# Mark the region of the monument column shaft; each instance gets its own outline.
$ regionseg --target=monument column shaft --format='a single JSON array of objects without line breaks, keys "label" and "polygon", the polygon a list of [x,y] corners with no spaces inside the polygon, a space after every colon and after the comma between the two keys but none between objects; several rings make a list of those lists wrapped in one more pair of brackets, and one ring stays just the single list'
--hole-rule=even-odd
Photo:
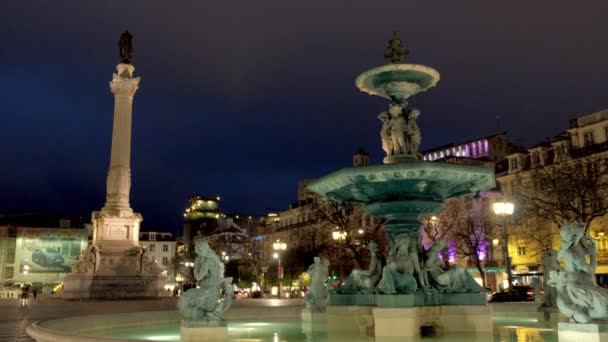
[{"label": "monument column shaft", "polygon": [[110,83],[111,90],[115,97],[113,129],[110,166],[107,181],[107,189],[106,202],[104,210],[108,210],[131,211],[129,200],[129,195],[131,182],[130,159],[131,144],[132,110],[133,98],[138,86],[140,78],[132,78],[134,68],[131,64],[119,64],[117,67],[118,73],[113,74],[113,79]]}]

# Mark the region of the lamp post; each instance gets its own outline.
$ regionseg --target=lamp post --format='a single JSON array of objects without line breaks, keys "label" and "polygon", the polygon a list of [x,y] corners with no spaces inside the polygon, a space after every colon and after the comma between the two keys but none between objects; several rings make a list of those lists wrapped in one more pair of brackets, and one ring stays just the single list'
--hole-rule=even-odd
[{"label": "lamp post", "polygon": [[273,244],[273,250],[276,250],[273,254],[273,258],[278,259],[278,277],[279,281],[278,292],[278,298],[281,298],[281,285],[283,276],[283,272],[281,264],[281,257],[280,253],[281,251],[285,251],[287,247],[287,243],[283,243],[278,240]]},{"label": "lamp post", "polygon": [[508,242],[507,221],[507,217],[513,214],[514,208],[514,204],[510,202],[495,202],[493,206],[494,213],[499,216],[502,216],[503,220],[502,225],[502,238],[503,240],[502,251],[508,278],[508,288],[510,294],[512,292],[513,276],[512,278],[511,262],[508,251]]}]

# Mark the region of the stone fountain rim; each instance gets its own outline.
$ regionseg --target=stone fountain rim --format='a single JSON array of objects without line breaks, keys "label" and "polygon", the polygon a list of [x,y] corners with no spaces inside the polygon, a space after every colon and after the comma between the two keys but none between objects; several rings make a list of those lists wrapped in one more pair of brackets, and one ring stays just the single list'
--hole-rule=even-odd
[{"label": "stone fountain rim", "polygon": [[[392,177],[385,179],[372,180],[371,182],[381,182],[395,180],[403,180],[408,177],[396,177],[395,174],[402,174],[411,171],[441,171],[443,175],[450,172],[466,171],[467,179],[475,175],[489,177],[491,186],[486,189],[478,189],[478,191],[485,191],[495,187],[494,171],[486,167],[473,165],[448,164],[415,160],[401,163],[342,168],[318,179],[310,183],[307,187],[309,190],[325,197],[328,193],[356,183],[352,178],[362,176],[366,177],[372,174],[377,173],[384,175],[391,173]],[[331,179],[335,180],[330,182]]]},{"label": "stone fountain rim", "polygon": [[365,82],[371,77],[373,77],[381,73],[389,71],[416,71],[424,73],[432,77],[431,84],[426,87],[421,88],[419,92],[425,91],[435,86],[440,81],[440,73],[435,69],[426,65],[416,64],[399,63],[397,64],[388,64],[368,70],[360,74],[355,81],[356,86],[362,91],[372,95],[376,95],[390,99],[390,97],[368,88],[365,86]]}]

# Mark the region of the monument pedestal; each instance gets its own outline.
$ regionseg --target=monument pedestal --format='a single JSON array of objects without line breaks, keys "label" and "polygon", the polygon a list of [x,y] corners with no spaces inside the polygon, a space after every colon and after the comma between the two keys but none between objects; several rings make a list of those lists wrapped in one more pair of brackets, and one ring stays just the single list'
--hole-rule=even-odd
[{"label": "monument pedestal", "polygon": [[572,323],[560,322],[558,325],[558,332],[559,342],[608,342],[608,324],[604,324],[588,323],[590,324]]},{"label": "monument pedestal", "polygon": [[493,332],[492,317],[492,306],[452,305],[454,306],[429,306],[394,308],[385,308],[377,307],[373,308],[373,314],[376,337],[414,337],[426,335],[440,335],[452,333],[466,333],[489,334]]},{"label": "monument pedestal", "polygon": [[197,342],[201,341],[216,342],[223,342],[228,341],[228,329],[224,321],[212,322],[182,321],[180,329],[180,341],[185,342]]}]

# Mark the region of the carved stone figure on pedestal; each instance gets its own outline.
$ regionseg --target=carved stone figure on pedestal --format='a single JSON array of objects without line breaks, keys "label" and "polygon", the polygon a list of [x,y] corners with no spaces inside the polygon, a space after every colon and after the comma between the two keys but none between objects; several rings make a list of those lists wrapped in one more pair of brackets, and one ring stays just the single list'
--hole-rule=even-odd
[{"label": "carved stone figure on pedestal", "polygon": [[[416,245],[416,241],[405,234],[394,239],[392,249],[389,256],[389,263],[383,269],[382,278],[377,287],[377,292],[384,294],[409,293],[415,292],[418,287],[426,287],[427,285],[423,278],[420,266],[419,257]],[[417,284],[415,276],[419,278]]]},{"label": "carved stone figure on pedestal", "polygon": [[230,307],[233,299],[232,277],[224,278],[224,265],[220,259],[204,240],[198,240],[195,245],[195,249],[197,256],[194,267],[194,277],[199,283],[200,288],[192,288],[186,291],[180,298],[177,304],[181,314],[185,319],[189,320],[213,322],[221,321],[223,313]]},{"label": "carved stone figure on pedestal", "polygon": [[558,270],[550,272],[549,285],[557,287],[557,305],[562,314],[569,318],[571,323],[588,323],[594,320],[603,320],[608,319],[608,290],[597,286],[595,279],[595,273],[597,266],[596,247],[595,240],[586,232],[584,223],[573,222],[562,225],[560,232],[561,238],[560,249],[558,253],[558,259],[564,262],[565,272]]},{"label": "carved stone figure on pedestal", "polygon": [[93,245],[88,248],[87,249],[71,267],[72,273],[84,274],[93,275],[98,268],[99,258],[99,251],[98,247]]},{"label": "carved stone figure on pedestal", "polygon": [[468,273],[465,268],[457,266],[450,266],[447,270],[442,269],[443,262],[439,259],[438,254],[448,246],[444,239],[437,239],[433,245],[425,252],[425,261],[424,270],[426,274],[427,280],[430,285],[441,293],[455,293],[478,292],[485,292],[486,290],[475,281]]},{"label": "carved stone figure on pedestal", "polygon": [[393,156],[406,155],[416,157],[421,140],[421,135],[416,120],[420,113],[419,109],[414,109],[406,110],[407,102],[395,102],[391,103],[387,112],[383,112],[378,115],[378,119],[383,123],[380,134],[382,143],[382,147],[388,156]]},{"label": "carved stone figure on pedestal", "polygon": [[304,298],[306,308],[314,312],[324,312],[326,307],[328,296],[328,291],[325,283],[329,276],[328,266],[329,268],[329,261],[325,258],[319,257],[315,257],[314,262],[307,271],[308,274],[311,278],[311,284]]},{"label": "carved stone figure on pedestal", "polygon": [[542,301],[541,308],[553,308],[557,309],[557,289],[554,287],[549,285],[550,275],[552,271],[559,271],[560,269],[559,261],[557,260],[558,252],[554,250],[548,250],[543,253],[542,261],[543,273],[544,275],[543,280],[543,284],[544,294],[542,297]]},{"label": "carved stone figure on pedestal", "polygon": [[373,241],[369,243],[369,249],[371,254],[371,258],[369,266],[367,270],[362,270],[356,269],[351,272],[351,274],[345,283],[338,289],[338,293],[348,294],[363,293],[373,293],[374,290],[382,275],[383,260],[382,256],[378,251],[378,245]]}]

